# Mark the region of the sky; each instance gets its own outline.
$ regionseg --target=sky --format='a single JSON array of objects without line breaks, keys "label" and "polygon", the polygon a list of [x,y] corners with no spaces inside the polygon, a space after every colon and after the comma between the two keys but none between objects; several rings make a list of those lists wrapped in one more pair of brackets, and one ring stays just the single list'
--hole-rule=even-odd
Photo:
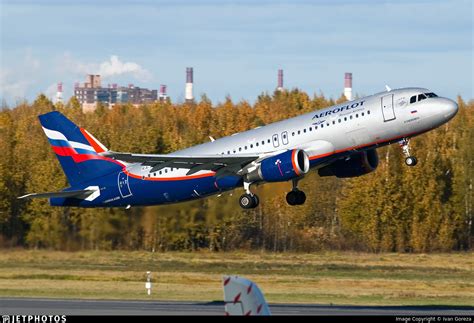
[{"label": "sky", "polygon": [[160,84],[166,84],[173,103],[184,101],[185,68],[194,67],[195,97],[205,94],[215,103],[224,101],[226,97],[253,102],[263,92],[272,93],[276,86],[278,69],[284,69],[285,88],[298,88],[312,95],[316,93],[335,98],[343,92],[344,72],[353,72],[353,92],[361,96],[383,91],[386,84],[393,88],[416,86],[429,88],[439,95],[454,98],[459,95],[468,100],[473,98],[473,5],[471,0],[440,1],[436,0],[360,1],[338,0],[309,1],[305,0],[260,1],[256,0],[167,0],[74,0],[0,0],[0,101],[12,105],[24,99],[31,101],[40,93],[54,95],[57,82],[62,81],[66,98],[72,96],[74,82],[84,82],[86,73],[97,73],[103,75],[103,85],[114,83],[158,89]]}]

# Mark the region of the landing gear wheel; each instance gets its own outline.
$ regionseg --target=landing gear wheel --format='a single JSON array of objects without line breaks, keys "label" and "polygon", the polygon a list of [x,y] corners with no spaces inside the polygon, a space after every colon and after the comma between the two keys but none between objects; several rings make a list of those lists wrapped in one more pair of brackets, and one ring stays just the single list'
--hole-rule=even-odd
[{"label": "landing gear wheel", "polygon": [[411,167],[416,165],[417,164],[417,160],[416,157],[412,156],[410,156],[405,159],[405,163],[406,165]]},{"label": "landing gear wheel", "polygon": [[298,205],[302,205],[304,204],[306,200],[306,196],[304,192],[302,191],[297,191],[298,197]]},{"label": "landing gear wheel", "polygon": [[417,164],[417,160],[416,157],[410,155],[409,139],[407,138],[403,138],[403,139],[399,141],[400,146],[406,158],[405,159],[405,163],[406,165],[411,167],[416,165]]},{"label": "landing gear wheel", "polygon": [[288,204],[292,206],[296,205],[300,205],[304,204],[306,200],[306,196],[304,192],[299,190],[293,190],[288,193],[287,192],[286,199]]},{"label": "landing gear wheel", "polygon": [[253,198],[254,206],[253,206],[254,208],[258,206],[259,204],[259,199],[257,195],[255,194],[251,197]]},{"label": "landing gear wheel", "polygon": [[243,194],[239,199],[239,205],[244,209],[250,209],[254,208],[259,205],[259,200],[257,196],[255,195],[247,194]]}]

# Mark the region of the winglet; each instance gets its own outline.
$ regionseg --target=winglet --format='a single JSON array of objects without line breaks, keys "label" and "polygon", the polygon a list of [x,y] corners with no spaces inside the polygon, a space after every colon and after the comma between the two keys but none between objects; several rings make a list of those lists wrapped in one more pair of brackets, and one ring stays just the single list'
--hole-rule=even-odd
[{"label": "winglet", "polygon": [[391,88],[387,85],[385,85],[385,88],[387,92],[391,91]]},{"label": "winglet", "polygon": [[268,305],[261,291],[255,283],[242,277],[234,276],[223,276],[224,301],[225,303],[225,315],[243,315],[247,316],[262,315],[271,315]]}]

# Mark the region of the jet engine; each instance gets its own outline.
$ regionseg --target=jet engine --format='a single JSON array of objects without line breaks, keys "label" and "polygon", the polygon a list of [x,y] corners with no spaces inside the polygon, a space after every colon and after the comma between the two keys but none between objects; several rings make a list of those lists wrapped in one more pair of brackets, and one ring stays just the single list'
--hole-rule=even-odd
[{"label": "jet engine", "polygon": [[349,156],[349,158],[341,159],[336,161],[331,164],[319,169],[318,172],[321,177],[328,176],[335,176],[339,178],[345,178],[356,177],[367,174],[373,171],[377,168],[379,159],[376,150],[372,149],[367,151],[356,153]]},{"label": "jet engine", "polygon": [[303,150],[295,149],[293,150],[289,150],[280,154],[263,159],[257,167],[246,175],[249,182],[262,181],[272,182],[285,181],[292,179],[307,173],[309,171],[310,165],[308,154]]}]

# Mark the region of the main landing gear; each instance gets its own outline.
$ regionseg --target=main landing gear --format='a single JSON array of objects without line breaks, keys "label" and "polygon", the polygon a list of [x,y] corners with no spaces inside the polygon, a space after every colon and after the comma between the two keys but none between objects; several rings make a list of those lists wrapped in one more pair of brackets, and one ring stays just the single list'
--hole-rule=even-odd
[{"label": "main landing gear", "polygon": [[407,138],[403,138],[399,143],[401,147],[406,158],[405,159],[405,163],[406,165],[411,167],[416,165],[417,163],[417,158],[413,156],[410,155],[409,139]]},{"label": "main landing gear", "polygon": [[244,209],[251,209],[256,208],[259,204],[259,199],[257,195],[253,194],[250,190],[250,184],[252,183],[244,182],[244,188],[246,192],[246,193],[240,196],[239,201],[239,205]]},{"label": "main landing gear", "polygon": [[[250,183],[244,181],[244,188],[246,193],[240,196],[239,201],[239,205],[244,209],[251,209],[256,208],[259,204],[259,200],[258,196],[250,191]],[[306,198],[305,193],[297,188],[297,184],[298,180],[294,179],[292,182],[293,186],[292,190],[286,194],[286,199],[288,204],[292,206],[305,204]]]},{"label": "main landing gear", "polygon": [[306,200],[306,196],[304,192],[299,190],[297,187],[297,184],[298,180],[293,178],[292,182],[293,186],[292,191],[288,192],[286,196],[287,203],[292,206],[304,204]]}]

